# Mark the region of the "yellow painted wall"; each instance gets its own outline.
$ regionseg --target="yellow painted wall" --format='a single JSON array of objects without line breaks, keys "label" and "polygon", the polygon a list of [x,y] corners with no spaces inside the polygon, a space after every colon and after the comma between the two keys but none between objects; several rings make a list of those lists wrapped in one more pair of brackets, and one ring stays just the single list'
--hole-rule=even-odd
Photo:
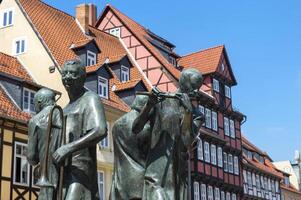
[{"label": "yellow painted wall", "polygon": [[23,54],[16,56],[19,60],[29,72],[33,78],[38,84],[43,85],[61,92],[63,93],[62,97],[58,103],[63,106],[67,104],[68,100],[67,94],[61,82],[61,77],[57,69],[55,73],[50,74],[48,69],[50,66],[54,66],[54,64],[47,53],[46,50],[31,27],[27,20],[21,11],[15,0],[4,0],[0,5],[0,12],[5,9],[14,8],[14,24],[8,27],[0,28],[0,36],[1,40],[0,51],[5,53],[9,55],[13,55],[13,42],[15,38],[22,37],[27,37],[27,51]]}]

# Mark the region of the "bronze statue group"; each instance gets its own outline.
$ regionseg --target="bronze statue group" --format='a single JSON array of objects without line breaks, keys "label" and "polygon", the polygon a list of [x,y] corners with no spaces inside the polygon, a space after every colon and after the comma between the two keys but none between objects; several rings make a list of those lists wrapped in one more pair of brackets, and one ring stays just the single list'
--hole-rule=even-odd
[{"label": "bronze statue group", "polygon": [[[188,199],[188,183],[187,152],[197,138],[198,130],[204,119],[202,114],[197,110],[197,98],[199,89],[202,84],[202,75],[198,70],[191,68],[182,71],[179,81],[179,87],[176,93],[168,93],[162,92],[155,87],[151,92],[141,92],[137,94],[135,99],[131,106],[131,110],[114,123],[112,130],[114,149],[114,169],[110,196],[110,200],[183,200]],[[40,186],[39,200],[93,200],[98,199],[96,145],[107,136],[106,118],[101,98],[96,94],[84,88],[86,73],[85,68],[78,59],[65,62],[62,71],[62,81],[68,93],[70,101],[63,111],[55,102],[55,93],[49,89],[43,88],[36,93],[34,100],[37,114],[29,121],[28,161],[35,167],[35,176],[39,177],[38,185]]]}]

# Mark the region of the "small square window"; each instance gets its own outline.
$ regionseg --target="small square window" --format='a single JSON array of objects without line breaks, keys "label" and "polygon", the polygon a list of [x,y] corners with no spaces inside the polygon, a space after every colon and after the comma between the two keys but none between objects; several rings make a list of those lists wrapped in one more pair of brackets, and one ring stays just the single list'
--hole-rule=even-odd
[{"label": "small square window", "polygon": [[108,80],[104,78],[100,77],[98,79],[98,92],[99,96],[104,98],[108,99],[108,91],[109,93],[108,86],[109,88],[108,84]]},{"label": "small square window", "polygon": [[0,24],[1,26],[0,27],[7,27],[13,25],[14,21],[14,9],[12,8],[8,9],[7,9],[0,12],[0,20],[1,24]]},{"label": "small square window", "polygon": [[121,66],[121,82],[124,82],[129,81],[130,77],[129,76],[129,68],[127,67]]},{"label": "small square window", "polygon": [[13,45],[13,54],[15,55],[19,55],[25,53],[27,50],[27,41],[25,37],[21,37],[23,38],[18,38],[14,40]]},{"label": "small square window", "polygon": [[96,54],[93,52],[88,50],[87,53],[87,66],[95,65],[97,60]]},{"label": "small square window", "polygon": [[36,92],[33,91],[29,89],[25,88],[23,90],[23,109],[24,111],[34,113],[35,111],[34,100],[34,96]]},{"label": "small square window", "polygon": [[116,36],[116,37],[120,38],[120,34],[121,36],[120,32],[120,28],[119,27],[117,28],[110,29],[109,33],[112,35]]}]

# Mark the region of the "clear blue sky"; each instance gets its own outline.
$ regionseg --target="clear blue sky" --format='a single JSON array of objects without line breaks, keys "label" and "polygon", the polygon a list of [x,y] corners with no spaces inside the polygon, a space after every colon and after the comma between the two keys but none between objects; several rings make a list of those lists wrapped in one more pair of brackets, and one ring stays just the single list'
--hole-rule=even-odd
[{"label": "clear blue sky", "polygon": [[164,0],[132,0],[128,1],[120,0],[105,1],[101,0],[82,1],[78,0],[69,1],[53,0],[44,0],[49,4],[74,15],[75,6],[80,3],[96,3],[100,11],[109,2],[124,13],[159,35],[167,39],[177,46],[176,50],[180,55],[221,44],[225,44],[238,84],[232,89],[234,105],[249,118],[242,128],[245,135],[262,150],[267,151],[275,161],[293,159],[295,149],[301,150],[301,134],[300,130],[301,120],[301,10],[301,0],[253,0],[243,1],[239,0],[221,1],[188,0],[184,1]]}]

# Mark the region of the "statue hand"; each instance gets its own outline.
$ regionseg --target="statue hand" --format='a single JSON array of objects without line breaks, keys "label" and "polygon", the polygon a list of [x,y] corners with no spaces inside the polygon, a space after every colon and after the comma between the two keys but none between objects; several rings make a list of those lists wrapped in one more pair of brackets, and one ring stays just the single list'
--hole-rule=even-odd
[{"label": "statue hand", "polygon": [[62,163],[67,157],[69,153],[69,147],[66,145],[64,145],[62,146],[55,151],[52,156],[53,158],[53,160],[56,164],[61,165]]}]

